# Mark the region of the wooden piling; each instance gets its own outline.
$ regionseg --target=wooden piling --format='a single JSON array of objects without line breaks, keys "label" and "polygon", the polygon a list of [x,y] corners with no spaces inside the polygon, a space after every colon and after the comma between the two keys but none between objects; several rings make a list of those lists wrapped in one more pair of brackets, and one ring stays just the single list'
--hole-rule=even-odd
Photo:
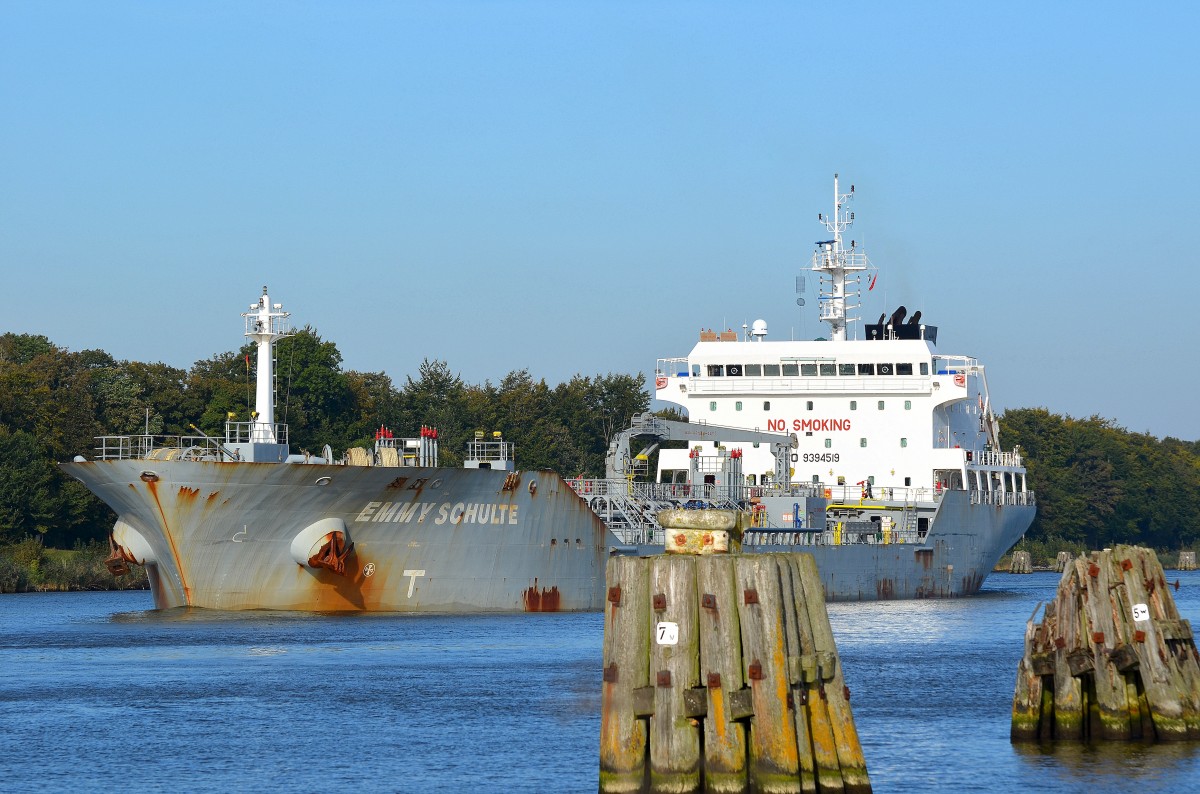
[{"label": "wooden piling", "polygon": [[1176,568],[1181,571],[1191,571],[1197,569],[1196,551],[1180,551]]},{"label": "wooden piling", "polygon": [[649,650],[652,628],[646,617],[650,607],[648,590],[649,570],[644,561],[637,558],[618,556],[608,560],[606,572],[607,595],[602,663],[603,689],[600,734],[600,791],[615,794],[644,791],[646,774],[647,722],[640,717],[643,710],[634,695],[645,690],[649,682]]},{"label": "wooden piling", "polygon": [[871,791],[814,560],[808,554],[770,554],[698,556],[673,554],[647,558],[611,558],[607,574],[610,597],[606,606],[600,760],[600,792],[839,792],[855,794]]},{"label": "wooden piling", "polygon": [[739,711],[734,695],[740,692],[744,677],[739,616],[736,603],[736,578],[734,568],[722,557],[697,557],[696,561],[697,587],[701,600],[701,608],[698,615],[702,681],[707,693],[706,717],[703,721],[704,779],[706,791],[723,794],[734,794],[747,790],[747,770],[745,762],[747,748],[745,714]]},{"label": "wooden piling", "polygon": [[649,622],[657,634],[651,638],[649,649],[650,684],[653,688],[653,712],[649,719],[650,791],[696,791],[700,781],[700,739],[699,722],[694,718],[696,709],[689,709],[685,698],[692,695],[699,682],[699,653],[695,562],[694,558],[685,558],[682,564],[674,563],[671,557],[661,556],[649,559],[651,603]]},{"label": "wooden piling", "polygon": [[1121,546],[1077,558],[1066,566],[1054,601],[1044,607],[1042,624],[1026,623],[1025,653],[1019,663],[1014,695],[1011,734],[1012,741],[1061,739],[1154,740],[1165,741],[1200,738],[1200,660],[1188,621],[1180,619],[1161,567],[1152,550],[1130,546]]},{"label": "wooden piling", "polygon": [[1074,556],[1068,551],[1060,551],[1057,555],[1055,563],[1055,572],[1062,573],[1071,562]]},{"label": "wooden piling", "polygon": [[791,564],[803,589],[817,658],[818,668],[824,691],[824,700],[829,710],[838,758],[838,765],[847,793],[867,792],[871,790],[865,762],[850,707],[850,690],[845,683],[828,616],[824,591],[814,558],[809,554],[792,555]]},{"label": "wooden piling", "polygon": [[1014,551],[1010,563],[1010,573],[1019,574],[1028,574],[1032,573],[1032,566],[1030,553],[1026,551]]}]

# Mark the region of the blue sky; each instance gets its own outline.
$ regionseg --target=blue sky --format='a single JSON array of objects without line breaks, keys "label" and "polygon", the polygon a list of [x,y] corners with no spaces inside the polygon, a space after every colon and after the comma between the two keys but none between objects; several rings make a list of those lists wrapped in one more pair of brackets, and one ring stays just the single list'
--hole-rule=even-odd
[{"label": "blue sky", "polygon": [[444,359],[469,382],[495,381],[519,367],[554,383],[581,373],[653,371],[655,358],[686,355],[699,329],[766,319],[774,338],[823,336],[811,290],[805,312],[795,306],[794,282],[824,232],[815,215],[829,210],[832,173],[856,185],[854,238],[864,243],[881,276],[862,314],[871,318],[902,303],[940,327],[939,349],[981,358],[999,408],[1040,406],[1077,417],[1100,414],[1131,430],[1200,439],[1196,218],[1200,216],[1197,143],[1200,13],[1188,4],[936,3],[309,3],[9,2],[0,10],[0,331],[46,334],[59,345],[183,367],[241,344],[241,311],[269,284],[272,297],[340,347],[347,369],[388,372],[399,384],[426,357]]}]

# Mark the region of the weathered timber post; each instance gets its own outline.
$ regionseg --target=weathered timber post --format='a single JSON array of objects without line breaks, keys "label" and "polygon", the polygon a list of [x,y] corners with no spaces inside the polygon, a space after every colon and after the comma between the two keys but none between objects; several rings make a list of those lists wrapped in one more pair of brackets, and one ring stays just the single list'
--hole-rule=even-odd
[{"label": "weathered timber post", "polygon": [[1045,606],[1042,623],[1035,626],[1032,615],[1026,627],[1025,653],[1020,661],[1014,697],[1011,736],[1013,741],[1060,739],[1159,740],[1200,739],[1200,660],[1188,621],[1180,619],[1157,557],[1149,549],[1119,546],[1076,559],[1065,568],[1054,602]]},{"label": "weathered timber post", "polygon": [[870,792],[870,784],[857,735],[814,560],[807,554],[698,555],[672,554],[648,558],[613,558],[608,562],[600,758],[600,792]]},{"label": "weathered timber post", "polygon": [[646,772],[647,724],[641,717],[648,705],[639,703],[635,695],[646,691],[649,680],[649,652],[651,625],[645,617],[648,610],[648,567],[642,559],[618,556],[608,560],[606,572],[607,597],[603,646],[603,683],[600,754],[600,791],[614,794],[643,791]]},{"label": "weathered timber post", "polygon": [[1019,574],[1028,574],[1032,573],[1031,554],[1027,551],[1017,551],[1013,553],[1010,565],[1010,573]]},{"label": "weathered timber post", "polygon": [[1067,566],[1071,563],[1073,556],[1069,551],[1060,551],[1057,555],[1055,565],[1055,571],[1061,573],[1065,570]]},{"label": "weathered timber post", "polygon": [[743,672],[740,625],[736,601],[736,578],[734,568],[723,557],[698,557],[696,561],[697,589],[701,596],[701,608],[698,615],[701,657],[704,661],[704,684],[707,694],[706,717],[703,721],[704,771],[705,789],[710,792],[741,792],[747,790],[747,773],[746,762],[747,744],[745,719],[750,715],[748,698],[740,697]]},{"label": "weathered timber post", "polygon": [[[649,658],[653,690],[653,712],[649,718],[650,790],[655,791],[697,791],[700,783],[700,735],[698,717],[703,714],[695,700],[704,697],[704,691],[696,689],[699,683],[699,653],[695,565],[693,558],[677,558],[664,555],[649,559],[651,610],[646,617],[648,625],[654,626],[657,633],[651,640]],[[667,637],[665,626],[672,626],[673,637]]]},{"label": "weathered timber post", "polygon": [[1189,571],[1197,569],[1196,551],[1180,551],[1177,565],[1177,569],[1181,571]]}]

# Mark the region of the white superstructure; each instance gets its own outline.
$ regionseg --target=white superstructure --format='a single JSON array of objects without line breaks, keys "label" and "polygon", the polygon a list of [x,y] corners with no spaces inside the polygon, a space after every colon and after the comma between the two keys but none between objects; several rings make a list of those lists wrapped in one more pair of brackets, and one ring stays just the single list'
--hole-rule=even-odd
[{"label": "white superstructure", "polygon": [[[761,319],[743,338],[733,331],[704,331],[687,357],[658,359],[655,398],[687,409],[690,421],[796,435],[799,443],[792,460],[791,484],[811,484],[883,498],[910,501],[936,501],[944,490],[970,490],[973,503],[1027,504],[1030,496],[1018,451],[1001,451],[983,366],[973,357],[938,353],[936,327],[921,323],[919,311],[910,319],[904,306],[862,329],[864,339],[848,339],[864,272],[870,265],[858,245],[844,246],[843,235],[854,219],[846,207],[854,192],[839,194],[835,175],[833,216],[818,216],[833,236],[817,244],[812,267],[820,276],[819,313],[830,329],[830,340],[771,341]],[[746,444],[742,469],[748,486],[766,485],[773,479],[774,463],[770,450]],[[660,451],[659,482],[685,482],[690,453],[713,455],[714,449]]]}]

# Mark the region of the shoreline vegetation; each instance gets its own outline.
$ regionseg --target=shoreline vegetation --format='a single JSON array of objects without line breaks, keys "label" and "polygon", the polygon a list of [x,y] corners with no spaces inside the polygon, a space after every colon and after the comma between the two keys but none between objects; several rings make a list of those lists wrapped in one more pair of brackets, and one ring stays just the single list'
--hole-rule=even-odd
[{"label": "shoreline vegetation", "polygon": [[78,542],[72,550],[45,548],[40,537],[28,537],[21,541],[0,546],[0,594],[44,592],[139,590],[150,589],[145,569],[141,566],[131,566],[130,574],[117,578],[110,573],[104,562],[110,552],[107,544],[100,542]]},{"label": "shoreline vegetation", "polygon": [[[1070,553],[1073,558],[1083,555],[1087,555],[1099,549],[1090,549],[1080,544],[1053,539],[1043,541],[1026,539],[1019,542],[1002,556],[992,569],[993,573],[1009,573],[1014,551],[1025,551],[1030,553],[1032,571],[1057,571],[1057,553],[1064,551]],[[1152,549],[1162,567],[1167,570],[1177,569],[1180,552],[1192,550],[1188,548],[1181,549]]]}]

